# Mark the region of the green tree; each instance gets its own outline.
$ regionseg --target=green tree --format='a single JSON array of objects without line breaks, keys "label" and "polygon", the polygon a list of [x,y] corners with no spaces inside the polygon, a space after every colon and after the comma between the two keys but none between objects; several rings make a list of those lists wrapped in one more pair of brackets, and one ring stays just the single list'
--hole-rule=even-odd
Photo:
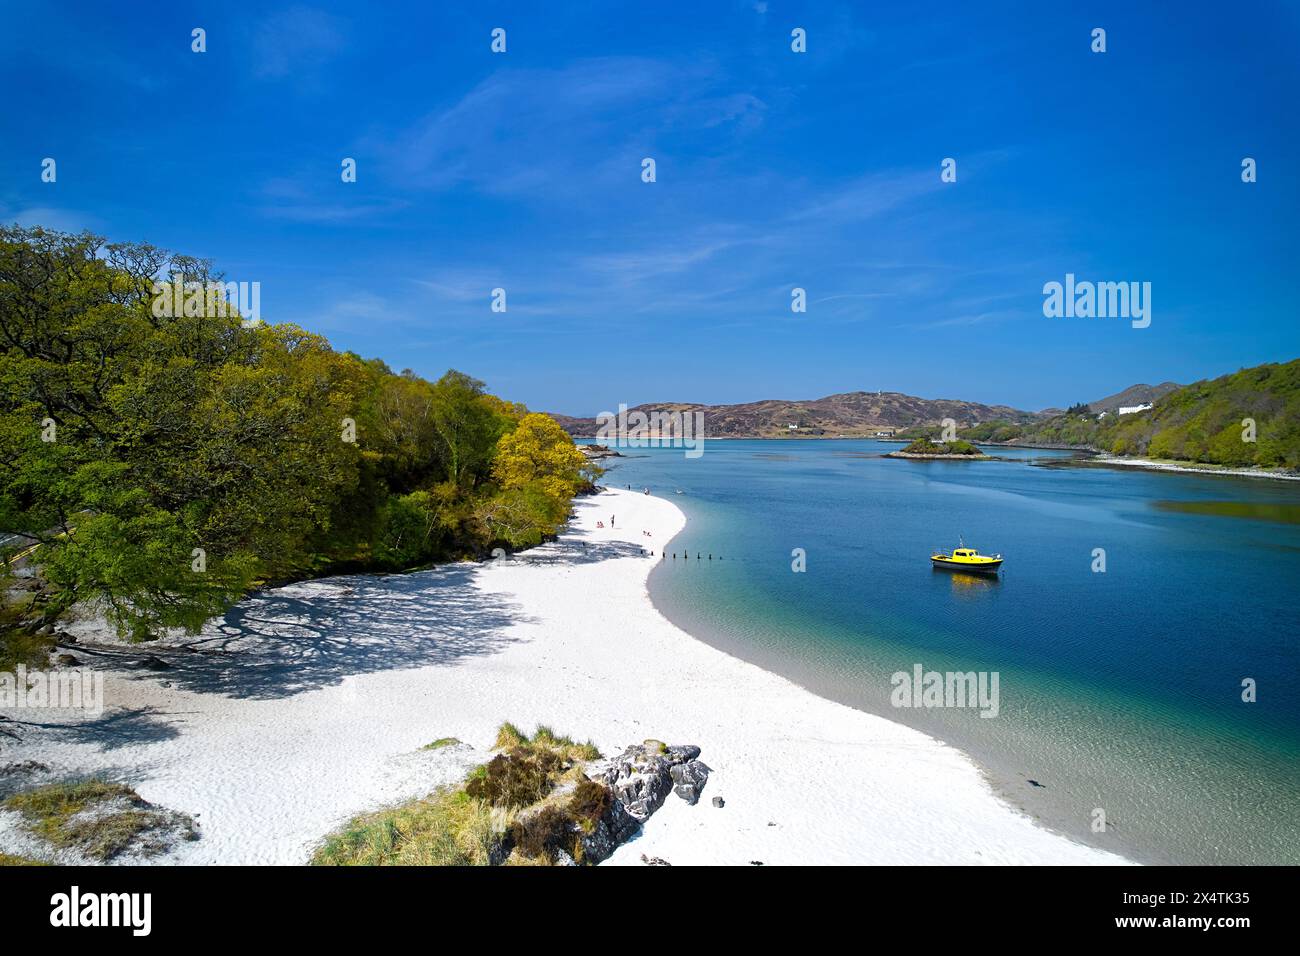
[{"label": "green tree", "polygon": [[497,441],[510,427],[511,421],[487,401],[483,382],[451,369],[433,385],[431,416],[437,451],[448,479],[459,488],[470,489],[489,476]]},{"label": "green tree", "polygon": [[503,489],[510,490],[535,485],[552,498],[569,500],[583,484],[583,470],[586,464],[586,458],[558,423],[548,415],[533,413],[524,416],[515,430],[500,440],[493,474]]},{"label": "green tree", "polygon": [[502,540],[515,547],[525,547],[535,545],[553,535],[564,520],[568,511],[568,500],[547,494],[538,482],[509,489],[484,501],[478,509],[478,516],[496,539]]},{"label": "green tree", "polygon": [[[4,608],[0,622],[32,631],[78,602],[95,602],[129,637],[147,638],[168,627],[196,628],[259,581],[287,579],[341,567],[405,568],[444,558],[481,554],[493,540],[521,546],[552,534],[564,521],[582,458],[566,435],[559,442],[520,406],[486,393],[483,383],[453,369],[433,384],[408,371],[395,375],[384,363],[334,351],[324,339],[290,325],[245,324],[233,310],[156,309],[157,281],[219,282],[210,263],[141,244],[106,244],[98,237],[10,227],[0,231],[0,535],[13,537],[38,567],[42,589],[31,610]],[[508,488],[493,479],[499,445],[515,432],[512,464],[503,470]]]}]

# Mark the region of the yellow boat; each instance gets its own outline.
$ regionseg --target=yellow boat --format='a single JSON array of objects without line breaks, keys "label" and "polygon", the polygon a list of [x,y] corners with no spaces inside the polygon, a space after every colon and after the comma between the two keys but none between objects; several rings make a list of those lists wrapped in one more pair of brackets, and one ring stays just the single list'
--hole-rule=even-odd
[{"label": "yellow boat", "polygon": [[932,553],[931,560],[934,567],[956,570],[990,573],[997,573],[1004,560],[1000,553],[991,556],[981,555],[974,549],[961,546],[950,553],[940,552]]}]

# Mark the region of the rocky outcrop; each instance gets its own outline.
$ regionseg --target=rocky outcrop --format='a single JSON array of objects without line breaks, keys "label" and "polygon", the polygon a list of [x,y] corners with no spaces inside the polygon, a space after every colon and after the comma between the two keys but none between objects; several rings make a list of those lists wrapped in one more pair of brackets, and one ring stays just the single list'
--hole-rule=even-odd
[{"label": "rocky outcrop", "polygon": [[597,444],[578,445],[579,450],[585,455],[588,460],[596,460],[615,457],[625,457],[620,452],[608,446]]},{"label": "rocky outcrop", "polygon": [[590,831],[578,836],[581,843],[583,860],[590,864],[597,864],[608,858],[618,846],[630,839],[640,829],[641,821],[634,818],[618,800],[614,799],[605,813],[594,825]]},{"label": "rocky outcrop", "polygon": [[683,763],[673,765],[670,769],[670,775],[674,783],[674,793],[692,805],[696,804],[707,780],[710,769],[696,758]]},{"label": "rocky outcrop", "polygon": [[592,765],[587,772],[590,779],[608,788],[613,798],[607,810],[583,839],[584,857],[591,862],[598,862],[608,857],[618,845],[634,836],[644,822],[663,805],[669,794],[674,792],[690,804],[696,804],[706,783],[710,769],[699,760],[700,747],[692,745],[669,746],[659,741],[649,740],[642,744],[629,746],[619,755]]},{"label": "rocky outcrop", "polygon": [[691,803],[696,801],[707,777],[708,768],[698,761],[700,748],[692,745],[670,746],[651,739],[642,744],[630,746],[602,766],[593,767],[587,775],[611,789],[617,802],[623,805],[632,817],[642,823],[661,806],[667,796],[681,780],[685,789],[680,795]]},{"label": "rocky outcrop", "polygon": [[903,451],[892,451],[880,457],[898,459],[931,460],[992,460],[992,456],[981,454],[924,454],[910,453]]}]

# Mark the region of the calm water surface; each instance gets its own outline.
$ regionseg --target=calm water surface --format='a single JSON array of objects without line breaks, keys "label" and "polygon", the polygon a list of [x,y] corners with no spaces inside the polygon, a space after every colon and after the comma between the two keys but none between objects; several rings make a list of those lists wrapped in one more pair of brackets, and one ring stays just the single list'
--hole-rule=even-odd
[{"label": "calm water surface", "polygon": [[[651,595],[664,614],[700,638],[838,700],[923,729],[972,753],[1005,797],[1050,826],[1145,862],[1300,863],[1300,669],[1296,601],[1300,591],[1300,483],[1110,469],[1071,461],[1065,453],[994,449],[1011,460],[979,462],[901,461],[879,457],[896,446],[868,441],[715,441],[699,459],[686,459],[681,449],[626,449],[627,458],[610,460],[606,484],[646,487],[681,506],[689,523],[651,576]],[[998,672],[1001,714],[989,720],[974,710],[893,708],[889,676],[919,663],[927,670]],[[955,546],[960,534],[968,545],[1007,556],[1003,575],[994,579],[931,570],[929,552]],[[1242,680],[1256,681],[1258,702],[1242,702]],[[806,572],[792,572],[794,548],[806,553]],[[1091,831],[1098,808],[1106,813],[1107,833]],[[1105,551],[1105,573],[1093,572],[1098,548]]]}]

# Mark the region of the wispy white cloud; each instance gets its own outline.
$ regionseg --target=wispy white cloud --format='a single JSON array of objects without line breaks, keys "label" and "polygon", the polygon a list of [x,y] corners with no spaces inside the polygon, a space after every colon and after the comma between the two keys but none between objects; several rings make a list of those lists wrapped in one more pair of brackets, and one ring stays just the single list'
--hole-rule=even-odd
[{"label": "wispy white cloud", "polygon": [[575,265],[584,272],[618,285],[651,281],[665,277],[677,276],[714,259],[721,253],[735,248],[747,240],[742,239],[694,238],[676,237],[656,246],[646,245],[634,250],[618,252],[605,252],[582,256]]},{"label": "wispy white cloud", "polygon": [[812,300],[812,304],[821,304],[836,301],[844,300],[869,299],[895,296],[898,293],[890,292],[871,292],[869,293],[850,293],[830,295],[817,298]]},{"label": "wispy white cloud", "polygon": [[285,202],[263,205],[260,210],[266,217],[313,224],[348,223],[366,219],[374,219],[389,215],[406,207],[407,203],[397,200],[381,200],[377,201],[352,203],[334,202]]},{"label": "wispy white cloud", "polygon": [[709,133],[725,142],[761,125],[765,105],[758,97],[746,92],[709,93],[719,80],[717,68],[705,62],[680,63],[648,58],[609,57],[581,60],[557,69],[504,69],[489,76],[452,105],[430,113],[406,129],[377,138],[367,146],[385,160],[388,175],[397,184],[435,189],[468,186],[484,193],[501,196],[528,196],[541,201],[597,191],[619,181],[638,182],[641,159],[665,136]]},{"label": "wispy white cloud", "polygon": [[446,302],[462,304],[477,303],[487,309],[493,289],[501,286],[504,273],[481,269],[462,269],[442,271],[430,277],[411,279],[414,285],[433,294],[437,298]]},{"label": "wispy white cloud", "polygon": [[270,14],[256,22],[251,39],[253,74],[259,78],[276,79],[317,70],[336,56],[346,46],[346,22],[331,13],[300,5],[295,5]]},{"label": "wispy white cloud", "polygon": [[795,208],[788,217],[791,222],[810,222],[827,225],[866,220],[883,214],[914,199],[938,191],[942,186],[937,171],[889,170],[865,175],[851,182],[822,188],[805,203]]},{"label": "wispy white cloud", "polygon": [[315,224],[340,224],[379,219],[401,211],[411,205],[407,199],[378,197],[359,191],[357,184],[346,184],[336,177],[326,179],[317,171],[303,171],[299,176],[274,178],[264,183],[257,201],[257,212],[267,218]]},{"label": "wispy white cloud", "polygon": [[324,310],[315,314],[316,321],[324,328],[333,330],[392,320],[400,314],[387,298],[365,291],[357,291],[332,300]]},{"label": "wispy white cloud", "polygon": [[82,211],[48,206],[7,206],[0,203],[0,221],[29,228],[37,226],[62,232],[77,233],[84,231],[99,232],[102,227],[101,221],[93,215]]},{"label": "wispy white cloud", "polygon": [[1002,309],[994,311],[960,314],[944,319],[908,326],[913,328],[924,329],[963,327],[982,325],[1029,317],[1033,317],[1033,313],[1027,310]]}]

